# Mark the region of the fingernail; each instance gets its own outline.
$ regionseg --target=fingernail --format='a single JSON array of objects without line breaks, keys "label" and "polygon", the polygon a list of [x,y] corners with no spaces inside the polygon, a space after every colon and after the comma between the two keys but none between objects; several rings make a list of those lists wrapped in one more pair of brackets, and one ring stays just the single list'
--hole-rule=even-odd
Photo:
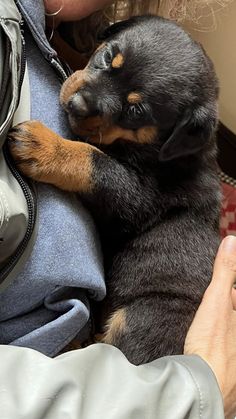
[{"label": "fingernail", "polygon": [[230,236],[225,237],[222,242],[220,248],[221,246],[222,250],[227,251],[227,253],[236,253],[236,236],[228,235]]}]

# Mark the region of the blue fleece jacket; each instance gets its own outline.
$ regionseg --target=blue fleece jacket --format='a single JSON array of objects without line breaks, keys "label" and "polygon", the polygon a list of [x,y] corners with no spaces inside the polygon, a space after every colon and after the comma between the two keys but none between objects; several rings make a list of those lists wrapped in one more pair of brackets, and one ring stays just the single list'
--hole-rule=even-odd
[{"label": "blue fleece jacket", "polygon": [[[84,339],[88,333],[90,313],[89,306],[89,298],[101,300],[105,295],[105,290],[101,252],[98,237],[92,219],[74,194],[62,192],[51,186],[38,184],[38,193],[39,232],[32,253],[22,271],[6,289],[0,293],[0,344],[9,344],[29,347],[40,351],[49,356],[54,356],[69,342],[77,335]],[[45,27],[44,8],[42,0],[19,0],[17,4],[26,23],[25,34],[26,52],[30,83],[31,97],[31,118],[40,120],[65,138],[71,137],[66,117],[59,104],[59,96],[60,84],[58,77],[50,61],[55,63],[56,55],[47,41],[44,31]]]}]

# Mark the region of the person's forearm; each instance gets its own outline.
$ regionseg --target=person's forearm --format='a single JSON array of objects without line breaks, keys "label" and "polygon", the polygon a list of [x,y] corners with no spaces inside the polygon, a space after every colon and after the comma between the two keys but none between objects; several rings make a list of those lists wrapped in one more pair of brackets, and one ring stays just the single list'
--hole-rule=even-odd
[{"label": "person's forearm", "polygon": [[67,418],[80,419],[129,419],[135,417],[135,419],[172,419],[182,419],[188,417],[188,419],[206,418],[223,419],[224,417],[220,391],[214,376],[208,365],[197,356],[186,356],[166,357],[142,366],[134,366],[129,363],[119,350],[109,345],[97,344],[84,349],[66,353],[54,359],[50,359],[35,351],[23,348],[0,346],[1,365],[0,374],[1,389],[0,394],[1,418],[16,419],[20,418],[29,419],[61,419]]}]

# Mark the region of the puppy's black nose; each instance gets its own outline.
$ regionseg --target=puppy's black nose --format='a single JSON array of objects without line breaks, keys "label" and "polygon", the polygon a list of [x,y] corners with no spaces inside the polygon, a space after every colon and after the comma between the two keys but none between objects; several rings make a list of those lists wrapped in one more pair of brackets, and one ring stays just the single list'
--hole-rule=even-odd
[{"label": "puppy's black nose", "polygon": [[90,110],[88,104],[88,103],[82,94],[78,93],[76,93],[70,100],[68,104],[68,112],[79,118],[84,118],[90,115]]}]

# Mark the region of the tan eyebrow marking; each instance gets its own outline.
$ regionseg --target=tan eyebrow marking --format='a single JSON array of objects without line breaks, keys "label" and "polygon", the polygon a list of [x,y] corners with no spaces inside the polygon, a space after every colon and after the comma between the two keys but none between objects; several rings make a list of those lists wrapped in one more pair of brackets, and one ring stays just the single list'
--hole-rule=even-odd
[{"label": "tan eyebrow marking", "polygon": [[112,67],[115,68],[121,68],[123,66],[124,62],[124,58],[122,54],[120,53],[119,53],[113,58],[112,63]]},{"label": "tan eyebrow marking", "polygon": [[140,93],[136,92],[132,92],[128,94],[127,99],[129,103],[134,104],[140,103],[142,101],[142,97]]}]

